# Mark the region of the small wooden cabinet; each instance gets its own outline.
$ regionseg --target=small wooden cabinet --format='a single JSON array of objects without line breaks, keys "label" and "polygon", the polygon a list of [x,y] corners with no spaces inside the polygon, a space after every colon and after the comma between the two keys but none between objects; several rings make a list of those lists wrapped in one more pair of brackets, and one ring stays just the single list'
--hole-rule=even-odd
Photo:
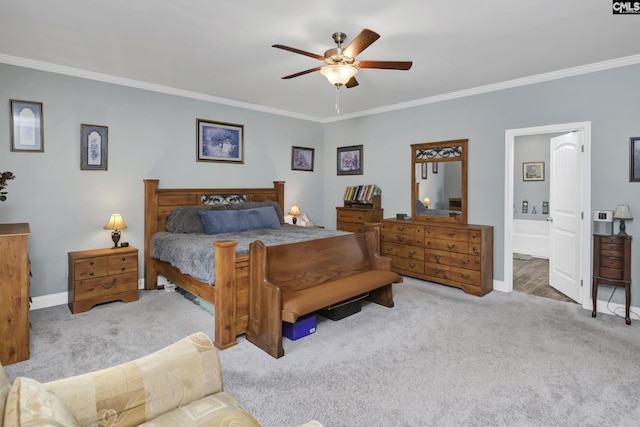
[{"label": "small wooden cabinet", "polygon": [[355,233],[364,231],[364,223],[372,223],[381,222],[383,218],[383,209],[379,208],[340,207],[337,207],[337,221],[336,226],[337,230],[341,230]]},{"label": "small wooden cabinet", "polygon": [[392,258],[392,269],[400,274],[457,287],[473,295],[482,296],[493,290],[493,227],[478,225],[437,224],[408,220],[384,219],[381,229],[381,254]]},{"label": "small wooden cabinet", "polygon": [[68,252],[69,271],[68,294],[69,298],[68,303],[70,309],[73,314],[87,311],[97,304],[119,300],[126,302],[136,301],[139,297],[138,290],[138,249],[131,247],[124,248],[87,250],[87,251]]},{"label": "small wooden cabinet", "polygon": [[27,360],[30,356],[29,337],[29,300],[30,270],[28,254],[28,237],[30,233],[29,223],[17,223],[15,224],[0,224],[0,362],[3,366]]},{"label": "small wooden cabinet", "polygon": [[623,287],[625,288],[625,324],[631,325],[630,314],[630,296],[631,274],[631,236],[608,236],[594,235],[593,260],[592,295],[593,305],[592,317],[596,317],[597,307],[597,293],[599,284]]}]

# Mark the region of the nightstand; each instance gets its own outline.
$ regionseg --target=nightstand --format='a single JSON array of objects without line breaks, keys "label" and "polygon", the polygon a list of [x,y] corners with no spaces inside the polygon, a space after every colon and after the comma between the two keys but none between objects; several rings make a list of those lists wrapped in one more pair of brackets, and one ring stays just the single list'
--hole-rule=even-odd
[{"label": "nightstand", "polygon": [[86,250],[68,253],[69,272],[68,291],[68,306],[73,314],[84,312],[89,310],[98,304],[120,300],[124,302],[130,302],[138,300],[138,249],[130,246],[125,248]]},{"label": "nightstand", "polygon": [[592,317],[596,317],[597,309],[597,299],[598,285],[601,284],[625,288],[625,324],[631,325],[630,312],[631,259],[631,236],[608,236],[594,235],[593,250],[593,267],[592,290],[593,308]]}]

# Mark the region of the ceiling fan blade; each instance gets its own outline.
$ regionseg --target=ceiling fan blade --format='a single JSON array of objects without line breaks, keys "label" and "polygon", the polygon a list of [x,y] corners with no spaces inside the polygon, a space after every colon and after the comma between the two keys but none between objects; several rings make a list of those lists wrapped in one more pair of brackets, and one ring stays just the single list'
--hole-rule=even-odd
[{"label": "ceiling fan blade", "polygon": [[346,84],[346,88],[351,88],[359,85],[358,81],[356,79],[354,75]]},{"label": "ceiling fan blade", "polygon": [[276,45],[272,45],[272,47],[281,49],[295,53],[307,56],[322,61],[324,61],[324,57],[320,55],[313,53],[294,48],[278,44],[274,44]]},{"label": "ceiling fan blade", "polygon": [[303,71],[290,75],[281,78],[284,79],[289,79],[304,75],[313,72],[318,71],[323,67],[317,67]]},{"label": "ceiling fan blade", "polygon": [[369,68],[384,69],[405,70],[409,70],[412,66],[412,61],[372,61],[365,60],[361,61],[354,65],[360,68]]},{"label": "ceiling fan blade", "polygon": [[352,40],[350,44],[344,49],[343,54],[348,57],[354,58],[363,51],[380,37],[380,35],[368,29],[364,29],[356,38]]}]

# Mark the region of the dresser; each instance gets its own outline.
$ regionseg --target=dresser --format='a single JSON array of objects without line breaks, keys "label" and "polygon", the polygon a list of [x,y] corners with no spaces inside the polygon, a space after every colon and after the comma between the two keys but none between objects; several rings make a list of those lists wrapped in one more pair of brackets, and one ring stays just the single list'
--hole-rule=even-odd
[{"label": "dresser", "polygon": [[16,223],[14,224],[0,224],[0,364],[7,365],[26,360],[30,358],[29,337],[29,298],[30,270],[28,254],[28,237],[30,233],[29,223]]},{"label": "dresser", "polygon": [[336,229],[355,233],[364,231],[364,223],[378,223],[382,221],[383,217],[383,209],[379,208],[351,207],[336,207]]},{"label": "dresser", "polygon": [[126,302],[136,301],[139,297],[137,281],[138,277],[138,249],[131,247],[123,248],[86,250],[68,253],[69,272],[68,293],[68,305],[73,314],[87,311],[97,304],[119,300]]},{"label": "dresser", "polygon": [[461,288],[464,292],[479,296],[483,296],[493,290],[493,227],[480,225],[438,224],[420,221],[391,219],[384,219],[381,226],[381,254],[391,258],[393,271],[408,276]]},{"label": "dresser", "polygon": [[625,324],[631,325],[630,314],[630,296],[631,274],[631,236],[609,236],[593,235],[593,265],[592,294],[593,306],[592,317],[596,317],[597,307],[597,293],[599,284],[621,287],[625,288]]}]

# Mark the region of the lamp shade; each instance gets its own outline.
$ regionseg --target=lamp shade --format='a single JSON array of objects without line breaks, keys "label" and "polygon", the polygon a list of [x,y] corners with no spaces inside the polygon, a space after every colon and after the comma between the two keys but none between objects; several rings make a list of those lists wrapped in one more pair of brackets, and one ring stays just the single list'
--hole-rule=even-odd
[{"label": "lamp shade", "polygon": [[353,77],[357,74],[358,70],[354,67],[349,65],[339,64],[334,64],[325,66],[320,69],[321,74],[325,76],[329,80],[331,84],[338,86],[344,85]]},{"label": "lamp shade", "polygon": [[104,227],[104,229],[111,230],[120,230],[125,229],[128,227],[127,226],[123,219],[121,214],[112,214],[108,222]]},{"label": "lamp shade", "polygon": [[633,218],[630,213],[630,210],[628,205],[618,205],[615,211],[614,216],[615,219],[622,219],[626,220],[633,219]]},{"label": "lamp shade", "polygon": [[427,197],[425,197],[422,202],[425,205],[429,205],[430,203],[430,199]]},{"label": "lamp shade", "polygon": [[301,211],[298,205],[292,205],[288,214],[294,216],[296,216],[301,215]]}]

